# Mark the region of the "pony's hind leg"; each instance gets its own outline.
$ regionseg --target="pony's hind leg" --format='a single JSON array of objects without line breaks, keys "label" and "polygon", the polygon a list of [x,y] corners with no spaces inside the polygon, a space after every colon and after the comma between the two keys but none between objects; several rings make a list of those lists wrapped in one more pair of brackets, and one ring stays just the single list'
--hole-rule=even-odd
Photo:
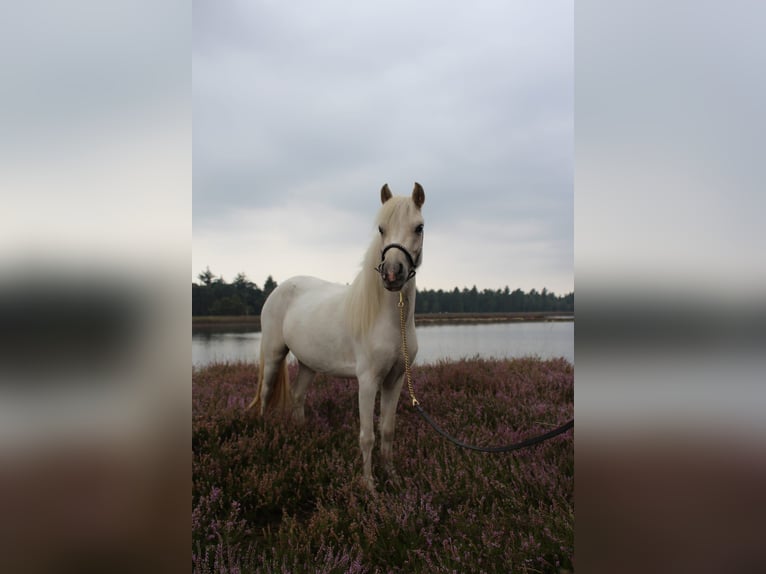
[{"label": "pony's hind leg", "polygon": [[302,424],[305,420],[305,395],[308,387],[315,377],[315,371],[311,369],[303,363],[299,361],[299,368],[297,376],[293,384],[292,392],[293,406],[293,418],[297,423]]},{"label": "pony's hind leg", "polygon": [[269,353],[262,352],[259,379],[260,383],[256,400],[260,408],[259,414],[263,415],[267,409],[275,408],[282,410],[286,408],[290,401],[289,383],[287,371],[287,363],[286,359],[288,351],[287,346]]}]

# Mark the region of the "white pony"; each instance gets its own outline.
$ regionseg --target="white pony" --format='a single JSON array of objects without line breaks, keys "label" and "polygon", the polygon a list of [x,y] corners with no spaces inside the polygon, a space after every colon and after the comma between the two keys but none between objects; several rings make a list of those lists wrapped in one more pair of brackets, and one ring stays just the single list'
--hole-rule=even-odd
[{"label": "white pony", "polygon": [[[375,440],[373,418],[376,395],[380,389],[380,412],[381,456],[386,469],[393,477],[392,450],[396,409],[402,386],[405,367],[401,347],[399,292],[403,295],[406,306],[406,333],[410,357],[414,360],[417,350],[414,316],[416,288],[414,278],[416,269],[422,262],[423,236],[423,220],[421,208],[425,200],[423,188],[416,182],[411,197],[393,195],[386,184],[381,189],[382,206],[377,216],[378,233],[366,252],[361,270],[350,286],[331,283],[313,277],[301,276],[286,280],[271,293],[262,309],[260,363],[257,394],[248,408],[255,406],[261,416],[268,407],[288,412],[292,407],[292,417],[303,423],[305,392],[317,372],[336,377],[358,379],[360,428],[359,439],[363,464],[363,480],[367,488],[374,490],[371,455]],[[296,380],[290,383],[285,359],[289,350],[298,360],[299,368]]]}]

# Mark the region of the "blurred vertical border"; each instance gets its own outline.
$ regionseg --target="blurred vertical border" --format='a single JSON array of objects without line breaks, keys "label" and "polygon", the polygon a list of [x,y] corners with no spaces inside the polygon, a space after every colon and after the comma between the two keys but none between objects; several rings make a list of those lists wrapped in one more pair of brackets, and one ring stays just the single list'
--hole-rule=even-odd
[{"label": "blurred vertical border", "polygon": [[190,315],[189,274],[191,225],[191,3],[159,2],[34,1],[4,6],[0,26],[0,195],[2,199],[0,234],[0,554],[5,572],[167,572],[188,569],[191,381],[189,341]]},{"label": "blurred vertical border", "polygon": [[585,572],[745,572],[759,570],[763,562],[762,540],[766,474],[766,322],[766,258],[763,254],[766,175],[763,166],[766,88],[766,55],[762,25],[766,18],[766,4],[753,2],[685,2],[584,1],[575,3],[575,260],[577,292],[576,375],[576,569]]}]

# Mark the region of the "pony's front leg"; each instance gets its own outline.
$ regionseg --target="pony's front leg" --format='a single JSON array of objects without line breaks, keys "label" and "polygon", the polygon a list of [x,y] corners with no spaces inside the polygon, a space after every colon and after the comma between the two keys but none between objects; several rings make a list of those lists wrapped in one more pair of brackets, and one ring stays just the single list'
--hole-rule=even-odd
[{"label": "pony's front leg", "polygon": [[393,463],[393,442],[395,425],[396,409],[405,377],[401,376],[397,378],[393,384],[384,384],[381,388],[380,411],[381,455],[384,466],[391,480],[396,483],[398,480]]},{"label": "pony's front leg", "polygon": [[375,484],[372,473],[372,452],[375,440],[373,421],[375,399],[377,392],[377,384],[374,377],[362,375],[358,377],[359,383],[359,405],[360,427],[359,442],[362,455],[363,469],[363,475],[362,477],[365,487],[372,492],[375,492]]}]

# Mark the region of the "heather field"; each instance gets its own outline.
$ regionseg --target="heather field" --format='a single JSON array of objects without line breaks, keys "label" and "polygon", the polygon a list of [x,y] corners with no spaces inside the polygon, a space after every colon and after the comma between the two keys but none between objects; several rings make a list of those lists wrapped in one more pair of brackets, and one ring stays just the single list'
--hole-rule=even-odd
[{"label": "heather field", "polygon": [[[394,454],[400,481],[390,480],[379,465],[379,437],[372,457],[379,492],[372,496],[361,486],[361,457],[357,442],[358,422],[356,380],[318,378],[307,394],[305,427],[298,427],[273,415],[260,420],[244,409],[254,395],[257,366],[243,363],[214,365],[193,371],[192,563],[194,572],[338,572],[573,572],[574,488],[573,431],[542,444],[510,454],[487,454],[461,450],[441,438],[410,409],[405,387],[398,409]],[[512,359],[508,360],[473,359],[414,367],[413,376],[419,401],[433,417],[461,439],[481,445],[507,444],[547,430],[573,417],[573,366],[565,360]]]}]

